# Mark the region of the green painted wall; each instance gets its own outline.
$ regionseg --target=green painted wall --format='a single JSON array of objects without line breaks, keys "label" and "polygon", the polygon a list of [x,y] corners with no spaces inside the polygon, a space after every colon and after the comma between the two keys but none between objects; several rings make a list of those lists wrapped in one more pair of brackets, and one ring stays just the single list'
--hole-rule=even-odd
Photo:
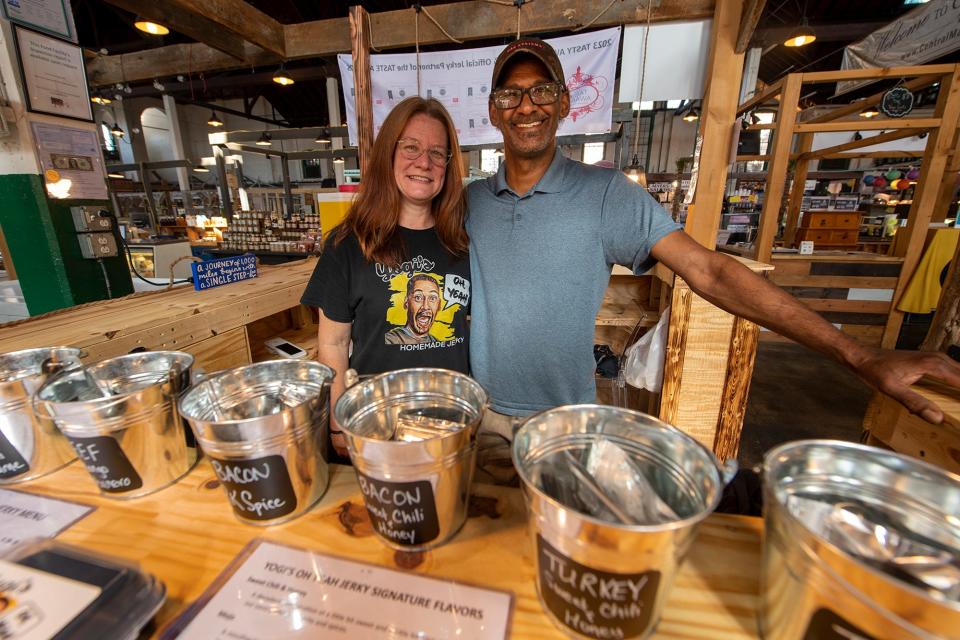
[{"label": "green painted wall", "polygon": [[95,204],[109,207],[105,201],[48,201],[41,176],[30,174],[0,175],[0,224],[14,263],[28,309],[31,316],[91,301],[126,295],[134,291],[123,255],[104,260],[112,296],[108,294],[103,272],[97,260],[82,259],[69,207],[80,204]]}]

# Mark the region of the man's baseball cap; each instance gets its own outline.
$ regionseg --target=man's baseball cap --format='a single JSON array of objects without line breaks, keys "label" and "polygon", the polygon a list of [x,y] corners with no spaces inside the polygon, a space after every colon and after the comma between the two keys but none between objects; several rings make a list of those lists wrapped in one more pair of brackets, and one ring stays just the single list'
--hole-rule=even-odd
[{"label": "man's baseball cap", "polygon": [[492,78],[491,89],[497,89],[503,70],[511,59],[520,54],[531,55],[543,63],[552,79],[565,87],[564,72],[557,54],[553,47],[543,40],[536,38],[525,38],[511,43],[500,53],[495,63]]}]

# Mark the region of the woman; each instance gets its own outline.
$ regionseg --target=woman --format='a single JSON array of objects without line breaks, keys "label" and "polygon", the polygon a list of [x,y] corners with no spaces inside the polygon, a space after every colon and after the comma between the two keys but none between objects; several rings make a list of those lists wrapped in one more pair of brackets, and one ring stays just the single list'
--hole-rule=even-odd
[{"label": "woman", "polygon": [[[465,199],[462,187],[463,168],[454,125],[445,108],[437,100],[412,97],[400,102],[387,117],[373,145],[370,163],[362,179],[359,192],[344,220],[330,234],[301,302],[320,308],[318,359],[334,369],[337,375],[331,389],[331,408],[344,391],[344,374],[349,366],[363,376],[403,368],[429,366],[468,372],[467,317],[470,293],[468,239],[464,229]],[[332,440],[338,455],[347,456],[343,435],[331,419]]]}]

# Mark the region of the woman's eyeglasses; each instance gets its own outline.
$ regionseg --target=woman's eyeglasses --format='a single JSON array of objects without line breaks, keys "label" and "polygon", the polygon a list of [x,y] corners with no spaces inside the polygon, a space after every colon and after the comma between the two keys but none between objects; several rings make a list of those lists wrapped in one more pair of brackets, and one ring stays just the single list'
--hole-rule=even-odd
[{"label": "woman's eyeglasses", "polygon": [[440,147],[434,147],[426,148],[418,141],[414,139],[400,138],[397,143],[397,147],[403,157],[409,160],[416,160],[426,153],[433,164],[439,166],[446,166],[452,157],[451,153],[445,149]]},{"label": "woman's eyeglasses", "polygon": [[552,104],[558,101],[565,87],[559,83],[551,82],[533,86],[525,89],[509,88],[494,89],[491,93],[491,100],[496,108],[502,110],[515,108],[520,105],[524,94],[528,94],[533,105],[543,105]]}]

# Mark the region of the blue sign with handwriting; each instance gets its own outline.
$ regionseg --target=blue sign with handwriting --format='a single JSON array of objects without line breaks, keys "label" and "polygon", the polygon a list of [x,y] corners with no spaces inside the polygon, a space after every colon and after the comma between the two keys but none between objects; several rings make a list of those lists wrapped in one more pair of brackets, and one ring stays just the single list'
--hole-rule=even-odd
[{"label": "blue sign with handwriting", "polygon": [[239,256],[222,258],[191,264],[195,291],[198,291],[257,277],[256,258],[254,254],[244,254]]}]

